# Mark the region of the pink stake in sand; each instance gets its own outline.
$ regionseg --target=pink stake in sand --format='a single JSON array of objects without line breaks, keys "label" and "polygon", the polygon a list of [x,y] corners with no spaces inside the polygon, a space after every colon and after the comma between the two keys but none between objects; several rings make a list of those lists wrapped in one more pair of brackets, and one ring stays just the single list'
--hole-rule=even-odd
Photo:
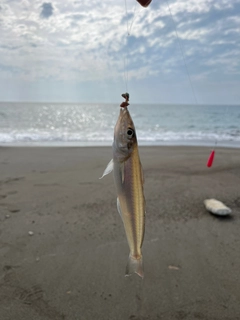
[{"label": "pink stake in sand", "polygon": [[215,154],[215,150],[211,150],[213,151],[211,152],[207,162],[207,167],[211,167],[213,163]]},{"label": "pink stake in sand", "polygon": [[215,151],[217,144],[217,139],[215,142],[215,149],[214,147],[210,154],[207,162],[207,167],[209,167],[209,169],[212,165],[214,160],[215,155]]}]

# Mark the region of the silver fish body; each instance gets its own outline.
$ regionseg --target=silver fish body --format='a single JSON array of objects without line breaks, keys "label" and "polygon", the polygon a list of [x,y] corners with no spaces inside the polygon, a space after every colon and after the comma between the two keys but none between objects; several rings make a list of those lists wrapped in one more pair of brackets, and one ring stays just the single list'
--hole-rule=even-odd
[{"label": "silver fish body", "polygon": [[143,243],[145,224],[145,200],[143,190],[143,172],[139,156],[137,139],[135,127],[129,112],[127,108],[121,108],[120,111],[119,117],[114,130],[113,155],[113,159],[109,164],[104,172],[103,176],[107,174],[113,170],[115,184],[117,192],[117,206],[123,222],[130,251],[129,259],[126,270],[126,276],[136,272],[139,276],[143,277],[143,269],[141,248]]}]

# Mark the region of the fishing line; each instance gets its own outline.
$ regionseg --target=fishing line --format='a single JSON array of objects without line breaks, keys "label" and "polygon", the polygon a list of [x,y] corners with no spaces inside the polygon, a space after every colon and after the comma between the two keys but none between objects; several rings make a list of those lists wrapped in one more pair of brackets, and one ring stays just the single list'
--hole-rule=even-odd
[{"label": "fishing line", "polygon": [[[124,57],[124,79],[126,88],[126,92],[128,92],[128,67],[127,69],[128,65],[128,53],[127,38],[126,39],[126,53]],[[127,0],[125,0],[125,10],[126,20],[127,36],[129,35],[128,18],[128,17]]]},{"label": "fishing line", "polygon": [[128,91],[128,73],[126,67],[127,63],[127,59],[128,58],[124,57],[124,79],[126,90],[127,93]]},{"label": "fishing line", "polygon": [[[126,18],[128,14],[127,5],[127,0],[125,0],[125,8]],[[126,19],[127,21],[126,26],[127,24],[127,35],[128,33],[128,19]]]},{"label": "fishing line", "polygon": [[191,79],[187,64],[186,60],[186,56],[182,45],[181,42],[180,38],[178,34],[177,27],[174,20],[170,6],[169,2],[170,1],[166,0],[169,12],[170,12],[171,18],[173,22],[175,32],[179,47],[180,47],[181,55],[182,53],[182,58],[184,62],[185,67],[188,78],[191,88],[195,103],[197,105],[198,103],[194,89]]},{"label": "fishing line", "polygon": [[[169,2],[170,1],[166,0],[169,12],[171,16],[173,23],[178,44],[180,48],[186,71],[191,88],[194,99],[196,105],[198,105],[198,103],[194,88],[190,75],[187,64],[186,57],[182,44],[180,38],[178,34],[177,27],[174,20],[170,6]],[[207,167],[211,167],[213,163],[215,155],[215,149],[217,145],[217,139],[216,137],[215,144],[215,145],[210,154],[207,163]]]},{"label": "fishing line", "polygon": [[126,92],[128,92],[128,78],[129,80],[128,73],[129,52],[128,49],[128,37],[130,36],[134,20],[135,20],[136,14],[137,3],[136,2],[134,8],[133,13],[133,17],[131,22],[129,25],[128,16],[128,11],[127,4],[127,0],[124,0],[125,4],[126,25],[127,34],[126,41],[126,54],[124,57],[124,79],[126,88]]},{"label": "fishing line", "polygon": [[[211,167],[213,163],[215,154],[216,147],[217,148],[218,139],[216,136],[214,148],[212,150],[209,156],[207,163],[207,167]],[[226,106],[226,119],[229,113],[229,106]]]},{"label": "fishing line", "polygon": [[130,35],[133,24],[134,21],[136,17],[136,12],[137,4],[135,1],[135,4],[133,14],[132,22],[131,22],[128,32],[129,37]]}]

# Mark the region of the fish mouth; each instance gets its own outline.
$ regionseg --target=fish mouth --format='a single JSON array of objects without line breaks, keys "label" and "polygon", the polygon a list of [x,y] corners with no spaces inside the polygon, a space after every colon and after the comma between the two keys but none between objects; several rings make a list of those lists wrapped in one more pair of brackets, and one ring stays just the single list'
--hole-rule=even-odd
[{"label": "fish mouth", "polygon": [[127,130],[128,127],[132,127],[134,128],[133,122],[131,118],[130,114],[127,108],[121,108],[120,111],[119,117],[119,121],[117,122],[121,123],[122,128],[123,127],[126,127]]},{"label": "fish mouth", "polygon": [[127,114],[129,114],[129,112],[127,108],[120,108],[120,117],[122,117],[126,115]]},{"label": "fish mouth", "polygon": [[118,134],[123,135],[124,135],[131,131],[133,132],[132,135],[134,135],[130,138],[136,138],[136,132],[134,124],[130,114],[127,108],[121,108],[120,111],[119,117],[115,127],[115,131],[116,137]]},{"label": "fish mouth", "polygon": [[125,108],[120,108],[120,112],[119,115],[118,120],[115,127],[115,133],[117,136],[117,133],[122,132],[124,132],[124,129],[128,127],[130,115],[128,110]]}]

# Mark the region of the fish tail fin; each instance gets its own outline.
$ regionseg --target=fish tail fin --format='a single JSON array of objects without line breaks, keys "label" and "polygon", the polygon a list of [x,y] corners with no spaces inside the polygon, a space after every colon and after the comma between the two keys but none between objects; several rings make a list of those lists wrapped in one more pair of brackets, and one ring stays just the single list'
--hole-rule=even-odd
[{"label": "fish tail fin", "polygon": [[129,276],[134,273],[138,274],[142,279],[144,276],[143,266],[143,262],[142,255],[138,257],[137,258],[130,254],[128,259],[128,263],[126,268],[126,272],[125,276]]}]

